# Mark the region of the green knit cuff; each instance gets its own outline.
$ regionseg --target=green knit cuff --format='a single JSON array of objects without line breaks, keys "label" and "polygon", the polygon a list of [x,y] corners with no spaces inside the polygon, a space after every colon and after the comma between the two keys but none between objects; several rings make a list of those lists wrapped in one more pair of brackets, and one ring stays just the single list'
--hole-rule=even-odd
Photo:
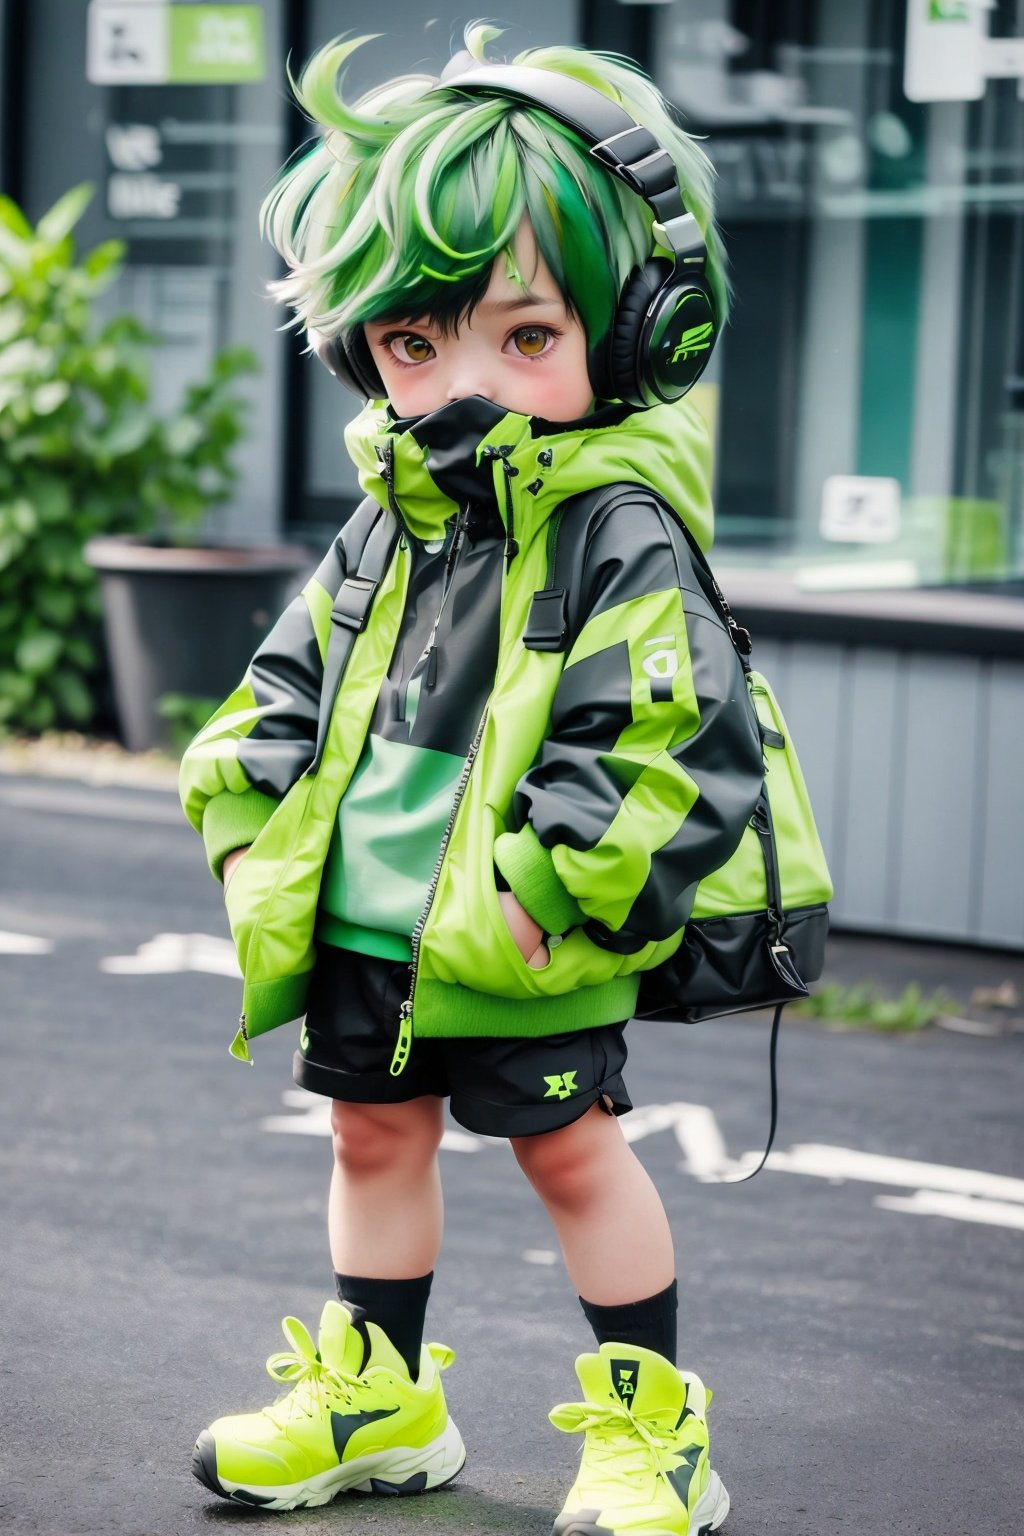
[{"label": "green knit cuff", "polygon": [[267,822],[281,801],[255,789],[251,788],[238,794],[225,789],[210,799],[204,810],[202,830],[209,866],[216,879],[223,881],[223,860],[233,849],[251,844]]},{"label": "green knit cuff", "polygon": [[494,861],[519,902],[529,915],[546,933],[559,935],[587,921],[586,915],[576,900],[567,890],[555,872],[552,853],[541,844],[534,830],[528,823],[520,832],[500,834],[494,843]]}]

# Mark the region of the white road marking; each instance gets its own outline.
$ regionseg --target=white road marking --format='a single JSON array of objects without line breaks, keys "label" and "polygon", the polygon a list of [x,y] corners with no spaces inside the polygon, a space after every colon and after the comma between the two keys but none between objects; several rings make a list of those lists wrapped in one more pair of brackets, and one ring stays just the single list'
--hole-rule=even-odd
[{"label": "white road marking", "polygon": [[180,973],[190,971],[229,976],[239,980],[241,975],[234,947],[229,939],[200,933],[181,934],[163,933],[141,944],[134,955],[108,956],[99,960],[99,969],[110,974],[127,975]]},{"label": "white road marking", "polygon": [[735,1167],[729,1156],[712,1110],[706,1106],[680,1102],[661,1105],[638,1106],[620,1122],[626,1140],[632,1143],[667,1129],[672,1130],[685,1157],[684,1170],[702,1181],[718,1180]]},{"label": "white road marking", "polygon": [[558,1254],[551,1250],[529,1249],[523,1252],[521,1256],[524,1262],[540,1266],[552,1266],[558,1262]]},{"label": "white road marking", "polygon": [[[804,1144],[770,1154],[766,1168],[774,1172],[815,1176],[838,1184],[851,1179],[870,1184],[897,1185],[913,1192],[904,1196],[875,1195],[874,1204],[881,1209],[929,1215],[1024,1230],[1024,1179],[818,1144]],[[713,1111],[707,1106],[678,1102],[639,1106],[620,1122],[626,1139],[632,1143],[670,1129],[685,1155],[681,1170],[703,1182],[724,1182],[759,1162],[760,1154],[748,1151],[739,1160],[730,1159]],[[330,1130],[330,1101],[291,1088],[283,1093],[283,1104],[300,1113],[266,1118],[260,1122],[263,1130],[292,1134],[326,1135]],[[461,1130],[447,1129],[441,1144],[446,1151],[476,1152],[488,1145],[506,1145],[504,1138],[474,1136]],[[529,1250],[523,1256],[525,1262],[548,1263],[548,1258],[529,1257],[549,1250]]]},{"label": "white road marking", "polygon": [[884,1209],[907,1212],[912,1214],[935,1215],[957,1220],[1002,1226],[1024,1231],[1024,1206],[927,1189],[917,1189],[909,1197],[891,1196],[876,1196],[873,1204]]},{"label": "white road marking", "polygon": [[0,930],[0,955],[42,955],[52,953],[54,945],[52,940],[18,933]]},{"label": "white road marking", "polygon": [[[283,1091],[282,1100],[286,1107],[300,1111],[296,1114],[265,1117],[260,1123],[260,1128],[265,1131],[284,1134],[327,1136],[331,1134],[331,1101],[324,1096],[313,1094],[301,1088],[294,1088]],[[467,1153],[478,1152],[484,1144],[482,1140],[463,1131],[449,1128],[444,1131],[440,1150]]]},{"label": "white road marking", "polygon": [[[798,1144],[787,1151],[771,1152],[765,1167],[773,1171],[796,1173],[828,1178],[854,1179],[870,1183],[924,1188],[1017,1203],[1024,1203],[1024,1179],[967,1169],[910,1160],[841,1147],[813,1144]],[[759,1160],[759,1154],[748,1152],[741,1159],[741,1165],[752,1166]]]},{"label": "white road marking", "polygon": [[974,1335],[974,1341],[1016,1351],[1024,1351],[1024,1340],[1007,1338],[1002,1336],[980,1333]]}]

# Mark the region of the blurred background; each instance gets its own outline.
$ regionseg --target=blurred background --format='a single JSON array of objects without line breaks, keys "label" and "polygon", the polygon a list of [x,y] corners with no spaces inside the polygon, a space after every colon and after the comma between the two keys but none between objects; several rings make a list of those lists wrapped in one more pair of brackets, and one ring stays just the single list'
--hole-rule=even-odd
[{"label": "blurred background", "polygon": [[[1024,824],[1018,791],[1024,723],[1024,0],[670,0],[517,0],[504,51],[562,40],[627,53],[649,71],[711,155],[736,296],[734,314],[697,394],[715,440],[718,569],[734,608],[755,633],[755,663],[773,679],[799,748],[837,886],[839,926],[1024,949]],[[384,31],[352,65],[350,92],[407,69],[439,72],[472,12],[437,14],[408,0],[282,0],[214,5],[154,0],[0,0],[0,453],[0,726],[30,736],[72,725],[139,750],[184,739],[239,676],[257,641],[358,499],[341,432],[359,404],[306,356],[263,291],[278,264],[257,234],[257,208],[279,166],[307,134],[283,73],[336,33]]]}]

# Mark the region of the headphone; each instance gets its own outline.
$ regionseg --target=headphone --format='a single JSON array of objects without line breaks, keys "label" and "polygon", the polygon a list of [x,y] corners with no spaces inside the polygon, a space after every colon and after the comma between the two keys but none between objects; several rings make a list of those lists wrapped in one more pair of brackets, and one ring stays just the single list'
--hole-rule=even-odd
[{"label": "headphone", "polygon": [[[517,65],[480,65],[467,53],[459,53],[441,75],[441,84],[472,94],[498,94],[541,109],[578,134],[588,144],[590,154],[645,201],[654,213],[656,238],[673,256],[653,256],[630,274],[620,294],[613,319],[603,343],[590,351],[587,367],[596,396],[643,408],[678,399],[696,383],[708,362],[719,331],[715,299],[706,275],[707,247],[695,217],[686,208],[673,159],[650,131],[599,91],[563,74]],[[332,374],[347,387],[368,398],[381,398],[387,394],[360,325],[331,339],[309,332],[313,348]]]}]

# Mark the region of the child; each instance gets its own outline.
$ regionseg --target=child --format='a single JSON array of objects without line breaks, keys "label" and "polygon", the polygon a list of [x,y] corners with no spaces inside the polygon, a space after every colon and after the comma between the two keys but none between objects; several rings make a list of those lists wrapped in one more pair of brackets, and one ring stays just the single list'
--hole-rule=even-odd
[{"label": "child", "polygon": [[[663,1536],[718,1528],[730,1502],[708,1460],[705,1386],[676,1367],[676,1288],[672,1238],[659,1195],[617,1126],[631,1106],[621,1074],[640,975],[676,949],[696,883],[736,848],[764,774],[737,658],[721,625],[708,622],[679,517],[705,547],[711,538],[706,430],[682,392],[728,307],[722,259],[710,212],[710,165],[644,76],[625,61],[566,47],[531,51],[481,81],[490,29],[475,25],[443,78],[398,78],[348,106],[338,75],[357,42],[335,42],[313,57],[295,91],[324,138],[287,168],[263,207],[263,227],[289,267],[276,289],[329,367],[372,399],[345,435],[367,497],[255,656],[244,680],[188,748],[181,797],[225,892],[245,983],[235,1054],[247,1059],[252,1036],[305,1013],[293,1075],[304,1088],[333,1098],[334,1165],[328,1224],[338,1298],[325,1304],[317,1345],[294,1317],[283,1323],[292,1350],[267,1363],[291,1392],[263,1411],[219,1419],[198,1440],[192,1470],[216,1494],[278,1510],[325,1503],[343,1489],[406,1493],[443,1486],[465,1460],[439,1381],[453,1354],[421,1340],[442,1222],[437,1156],[444,1098],[470,1131],[505,1137],[550,1215],[599,1350],[576,1361],[584,1402],[553,1410],[556,1427],[586,1435],[580,1472],[554,1527],[558,1536]],[[690,262],[697,302],[684,325],[676,289],[637,362],[622,333],[658,310],[665,278],[684,280]],[[608,113],[632,143],[643,195],[593,147],[604,132],[581,121]],[[570,554],[566,589],[548,583],[556,527]],[[561,613],[549,634],[536,614]]]}]

